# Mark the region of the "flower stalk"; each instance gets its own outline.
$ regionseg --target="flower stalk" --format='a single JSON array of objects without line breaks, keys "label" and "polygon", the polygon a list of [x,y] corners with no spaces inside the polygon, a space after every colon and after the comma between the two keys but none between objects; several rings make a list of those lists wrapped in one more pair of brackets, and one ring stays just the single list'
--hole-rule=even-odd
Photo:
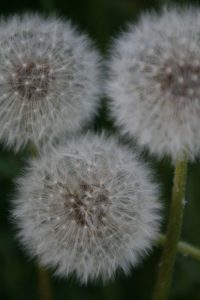
[{"label": "flower stalk", "polygon": [[39,296],[41,300],[53,300],[53,295],[51,287],[50,278],[49,274],[46,270],[42,268],[37,265],[38,280]]},{"label": "flower stalk", "polygon": [[[188,243],[183,241],[179,241],[177,248],[177,252],[183,255],[194,259],[200,262],[200,248],[199,248]],[[160,246],[164,246],[166,241],[166,236],[164,234],[160,234],[159,240],[158,243]]]},{"label": "flower stalk", "polygon": [[185,187],[186,185],[187,172],[188,162],[186,156],[181,159],[177,161],[175,168],[173,187],[172,194],[172,199],[169,216],[166,238],[163,251],[161,258],[156,285],[155,287],[154,300],[168,300],[170,291],[173,269],[175,261],[178,248],[178,244],[180,237],[182,224],[184,204]]}]

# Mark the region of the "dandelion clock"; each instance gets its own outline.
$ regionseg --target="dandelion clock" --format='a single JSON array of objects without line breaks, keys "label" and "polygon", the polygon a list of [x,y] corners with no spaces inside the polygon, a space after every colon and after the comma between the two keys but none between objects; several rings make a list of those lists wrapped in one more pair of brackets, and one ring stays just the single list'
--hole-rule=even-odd
[{"label": "dandelion clock", "polygon": [[143,16],[138,24],[129,26],[128,31],[123,33],[116,40],[112,49],[112,57],[108,64],[109,70],[109,78],[107,88],[107,93],[111,99],[110,108],[117,125],[123,128],[123,131],[132,137],[136,138],[140,146],[147,146],[150,152],[160,157],[167,155],[175,161],[186,152],[190,161],[198,155],[200,148],[200,44],[199,36],[200,16],[199,11],[194,9],[172,9],[163,9],[162,14],[148,13]]},{"label": "dandelion clock", "polygon": [[70,132],[79,130],[84,123],[91,118],[92,114],[96,111],[99,93],[99,56],[97,52],[86,35],[79,34],[70,23],[53,17],[45,18],[35,15],[24,15],[22,16],[14,16],[0,22],[0,139],[8,146],[13,146],[16,151],[26,144],[30,141],[37,146],[39,142],[46,139],[57,135],[61,132]]},{"label": "dandelion clock", "polygon": [[113,276],[117,268],[127,272],[131,266],[135,266],[151,247],[158,236],[160,221],[160,205],[158,199],[158,188],[156,183],[152,181],[152,174],[148,167],[144,165],[134,156],[121,146],[112,138],[107,139],[103,136],[88,135],[71,140],[64,146],[60,146],[49,154],[32,161],[25,175],[18,182],[18,197],[14,203],[13,216],[19,230],[18,237],[26,248],[31,256],[36,256],[43,266],[55,268],[55,274],[63,277],[75,273],[83,284],[90,280],[99,278],[106,280]]}]

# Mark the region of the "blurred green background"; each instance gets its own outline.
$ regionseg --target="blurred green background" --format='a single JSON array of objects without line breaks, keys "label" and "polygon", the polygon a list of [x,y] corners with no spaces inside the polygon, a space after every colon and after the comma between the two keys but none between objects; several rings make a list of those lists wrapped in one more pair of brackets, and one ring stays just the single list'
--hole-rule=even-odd
[{"label": "blurred green background", "polygon": [[[174,1],[138,0],[41,0],[1,0],[0,5],[1,16],[9,15],[26,11],[37,11],[47,13],[55,13],[69,18],[79,25],[79,28],[89,33],[102,53],[106,55],[113,36],[117,35],[125,26],[128,21],[135,22],[144,11],[150,9],[159,9],[167,2],[175,3]],[[30,261],[28,257],[24,254],[23,250],[15,239],[15,228],[9,219],[9,212],[15,191],[15,178],[22,173],[28,154],[27,150],[16,155],[11,151],[5,150],[1,145],[0,152],[0,274],[0,300],[28,300],[39,299],[38,278],[37,270],[34,261]],[[58,280],[52,276],[51,281],[54,295],[54,299],[83,300],[97,299],[106,300],[150,300],[153,288],[160,253],[160,249],[154,249],[150,256],[145,259],[137,269],[132,270],[131,274],[127,277],[122,274],[117,274],[115,280],[103,286],[97,282],[86,287],[79,284],[74,277],[67,280]],[[200,162],[197,162],[189,167],[184,225],[182,236],[183,239],[200,247]],[[200,263],[189,258],[178,255],[175,272],[171,299],[182,300],[200,300]],[[173,169],[167,160],[160,162],[144,153],[145,159],[152,162],[158,178],[162,185],[162,200],[165,206],[165,215],[167,215],[168,205],[170,199]],[[99,117],[94,121],[93,129],[98,129],[114,130],[113,125],[106,111],[106,102],[103,98]],[[179,1],[180,4],[194,4],[200,7],[200,1]]]}]

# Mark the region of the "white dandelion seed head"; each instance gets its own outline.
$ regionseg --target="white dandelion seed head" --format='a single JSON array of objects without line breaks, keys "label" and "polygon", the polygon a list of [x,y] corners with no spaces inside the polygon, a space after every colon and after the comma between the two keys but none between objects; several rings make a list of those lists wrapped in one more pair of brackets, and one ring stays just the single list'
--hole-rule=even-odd
[{"label": "white dandelion seed head", "polygon": [[85,283],[89,280],[100,278],[106,280],[113,276],[118,268],[127,273],[131,266],[135,266],[151,247],[153,243],[158,237],[160,221],[160,204],[158,200],[158,186],[152,181],[150,169],[128,151],[120,147],[114,139],[108,139],[103,136],[86,135],[73,140],[64,146],[58,148],[54,151],[32,162],[26,175],[19,180],[19,195],[14,204],[13,215],[19,230],[19,238],[30,254],[38,257],[42,265],[54,268],[56,274],[64,277],[70,274],[75,273],[81,282]]},{"label": "white dandelion seed head", "polygon": [[160,157],[168,154],[174,160],[185,152],[188,152],[189,157],[192,161],[199,153],[200,147],[200,44],[199,36],[200,14],[199,10],[191,9],[183,10],[179,9],[164,9],[161,15],[149,14],[144,15],[136,26],[130,25],[128,32],[122,34],[116,41],[112,49],[113,56],[109,62],[109,81],[107,87],[107,93],[112,100],[110,105],[112,114],[115,118],[118,125],[123,127],[124,132],[135,137],[140,145],[149,147],[150,151]]},{"label": "white dandelion seed head", "polygon": [[79,130],[91,117],[96,112],[100,93],[100,80],[99,55],[86,35],[78,33],[74,27],[67,21],[62,21],[54,17],[46,18],[35,15],[25,15],[21,17],[17,16],[11,17],[6,20],[0,22],[0,138],[9,146],[13,146],[16,150],[25,145],[30,141],[37,144],[45,138],[55,136],[62,131],[70,132]]}]

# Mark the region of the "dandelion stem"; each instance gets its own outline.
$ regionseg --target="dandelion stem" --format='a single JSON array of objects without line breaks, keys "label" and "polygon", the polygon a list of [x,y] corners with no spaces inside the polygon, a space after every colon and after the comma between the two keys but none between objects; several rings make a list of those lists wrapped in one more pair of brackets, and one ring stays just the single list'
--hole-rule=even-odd
[{"label": "dandelion stem", "polygon": [[175,168],[173,187],[172,194],[172,200],[169,215],[169,219],[168,223],[165,243],[159,266],[158,275],[154,295],[154,300],[168,300],[170,291],[173,269],[175,261],[178,248],[178,243],[180,238],[182,223],[184,205],[185,185],[186,187],[187,169],[188,164],[186,156],[182,159],[177,161]]},{"label": "dandelion stem", "polygon": [[[192,258],[200,262],[200,248],[194,246],[188,243],[183,241],[179,241],[177,249],[177,252],[184,255]],[[166,236],[164,234],[160,234],[159,240],[158,243],[159,245],[164,246],[166,241]]]},{"label": "dandelion stem", "polygon": [[[41,300],[53,300],[53,295],[51,286],[50,277],[48,271],[40,267],[38,263],[36,267],[37,269],[38,277],[38,281],[39,295]],[[33,158],[37,158],[39,156],[39,152],[36,146],[32,144],[30,146],[30,151],[31,155]]]},{"label": "dandelion stem", "polygon": [[51,288],[50,279],[49,273],[44,269],[38,266],[37,265],[38,273],[38,279],[39,295],[41,300],[53,300],[52,292]]}]

